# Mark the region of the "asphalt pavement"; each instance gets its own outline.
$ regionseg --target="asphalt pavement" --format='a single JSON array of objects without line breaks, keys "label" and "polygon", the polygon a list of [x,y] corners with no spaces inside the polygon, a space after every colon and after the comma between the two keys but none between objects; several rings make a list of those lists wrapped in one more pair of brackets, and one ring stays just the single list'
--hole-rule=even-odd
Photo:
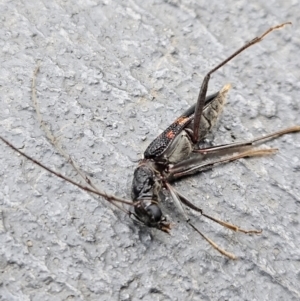
[{"label": "asphalt pavement", "polygon": [[[77,181],[82,180],[47,137],[47,131],[52,133],[55,143],[70,155],[83,172],[89,175],[102,190],[130,200],[130,188],[134,169],[148,144],[196,100],[203,77],[209,70],[244,44],[271,26],[290,21],[294,24],[272,33],[259,44],[247,50],[212,76],[208,92],[215,92],[228,82],[232,87],[221,120],[209,140],[214,145],[243,141],[300,123],[300,66],[299,5],[297,1],[199,1],[3,1],[0,5],[1,16],[0,37],[0,100],[0,133],[18,148],[49,167]],[[300,300],[300,187],[300,133],[285,136],[262,145],[279,149],[275,155],[239,160],[178,182],[175,187],[208,214],[246,228],[263,229],[261,236],[235,233],[201,217],[198,213],[187,210],[192,222],[222,247],[238,256],[238,260],[230,260],[217,252],[186,224],[182,215],[167,195],[161,207],[174,224],[170,235],[135,224],[125,213],[111,206],[107,201],[95,197],[48,173],[0,142],[0,300],[14,301],[67,300],[259,300]],[[33,72],[39,64],[40,69],[36,79],[37,99],[43,126],[39,121],[31,92]]]}]

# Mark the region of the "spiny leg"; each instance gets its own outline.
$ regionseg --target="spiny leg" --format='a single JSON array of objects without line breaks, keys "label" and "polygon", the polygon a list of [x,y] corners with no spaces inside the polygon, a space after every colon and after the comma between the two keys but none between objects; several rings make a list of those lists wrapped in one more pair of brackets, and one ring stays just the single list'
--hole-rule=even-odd
[{"label": "spiny leg", "polygon": [[236,56],[251,46],[256,44],[263,40],[264,37],[273,31],[281,28],[288,24],[291,24],[291,22],[287,22],[270,28],[266,31],[260,36],[256,37],[239,49],[226,59],[206,74],[202,83],[197,101],[197,103],[195,111],[194,123],[193,136],[193,142],[198,144],[199,140],[199,128],[202,114],[205,102],[205,101],[208,85],[210,78],[211,74],[213,73],[223,66],[231,60]]},{"label": "spiny leg", "polygon": [[234,260],[238,258],[233,254],[225,250],[220,247],[213,241],[202,233],[201,231],[188,221],[188,224],[198,233],[214,248],[218,251],[223,255],[228,257],[229,258]]},{"label": "spiny leg", "polygon": [[204,213],[203,210],[192,203],[182,194],[173,188],[183,204],[184,204],[193,210],[194,210],[201,213],[201,215],[233,231],[237,232],[241,232],[247,234],[259,234],[263,231],[261,230],[246,230],[239,227],[230,223],[229,223],[213,217]]},{"label": "spiny leg", "polygon": [[198,153],[205,154],[215,153],[220,151],[236,149],[236,148],[240,148],[248,146],[252,146],[256,144],[264,142],[264,141],[274,139],[286,134],[298,132],[300,132],[300,126],[293,126],[270,134],[247,141],[243,142],[228,144],[216,146],[208,148],[200,149],[196,149],[192,152]]},{"label": "spiny leg", "polygon": [[167,177],[167,181],[172,181],[180,178],[186,176],[190,175],[207,170],[211,169],[217,165],[227,163],[243,158],[250,157],[267,155],[274,154],[278,149],[269,148],[271,149],[251,149],[247,151],[231,156],[221,159],[213,161],[207,163],[203,163],[202,157],[189,159],[180,163],[180,164],[174,166],[169,169],[169,173]]},{"label": "spiny leg", "polygon": [[[191,223],[189,218],[187,216],[181,204],[180,197],[180,196],[176,190],[168,183],[166,182],[165,184],[167,188],[170,193],[172,198],[180,210],[182,211],[187,223],[190,226],[208,242],[209,244],[223,255],[226,256],[231,259],[237,259],[237,257],[233,254],[225,250],[220,247],[213,241],[205,235],[196,227]],[[200,209],[202,213],[202,211],[200,208],[199,211]]]}]

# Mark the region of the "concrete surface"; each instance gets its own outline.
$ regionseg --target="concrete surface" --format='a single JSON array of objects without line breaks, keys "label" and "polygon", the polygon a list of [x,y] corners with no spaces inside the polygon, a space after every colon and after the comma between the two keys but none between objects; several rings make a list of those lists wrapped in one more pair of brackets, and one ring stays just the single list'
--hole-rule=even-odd
[{"label": "concrete surface", "polygon": [[[299,85],[300,70],[299,5],[297,1],[232,1],[225,3],[218,1],[65,1],[4,1],[0,3],[1,19],[0,33],[1,53],[0,84],[1,106],[0,114],[1,134],[25,152],[49,166],[79,181],[75,173],[46,138],[45,132],[41,129],[31,99],[31,82],[33,71],[40,60],[41,66],[37,79],[38,98],[43,118],[62,146],[87,173],[94,178],[102,189],[123,197],[129,197],[133,171],[146,146],[183,111],[196,100],[201,80],[207,71],[243,44],[273,25],[292,20],[293,25],[270,35],[260,44],[248,50],[213,76],[209,89],[213,93],[226,83],[233,85],[226,108],[214,137],[214,144],[228,143],[257,136],[300,123]],[[300,227],[299,223],[300,201],[300,134],[286,136],[265,144],[280,149],[276,155],[239,161],[181,181],[176,186],[207,213],[247,228],[262,228],[264,233],[258,237],[231,232],[188,211],[194,223],[221,246],[239,256],[239,260],[232,261],[221,256],[188,227],[172,202],[164,202],[164,209],[175,224],[171,236],[136,225],[122,212],[53,176],[29,162],[1,143],[0,202],[0,300],[232,300],[300,300]]]}]

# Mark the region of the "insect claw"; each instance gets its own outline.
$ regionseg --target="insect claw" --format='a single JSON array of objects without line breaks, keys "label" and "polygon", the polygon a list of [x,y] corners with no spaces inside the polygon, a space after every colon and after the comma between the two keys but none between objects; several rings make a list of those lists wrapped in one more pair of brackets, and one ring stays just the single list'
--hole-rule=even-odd
[{"label": "insect claw", "polygon": [[171,228],[171,223],[166,223],[162,225],[161,226],[160,230],[170,235],[170,233],[172,226]]}]

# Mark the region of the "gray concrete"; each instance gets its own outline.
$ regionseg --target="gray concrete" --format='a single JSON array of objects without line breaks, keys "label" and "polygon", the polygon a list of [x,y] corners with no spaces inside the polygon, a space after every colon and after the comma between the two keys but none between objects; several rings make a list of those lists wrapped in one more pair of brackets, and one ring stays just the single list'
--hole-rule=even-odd
[{"label": "gray concrete", "polygon": [[[129,197],[131,180],[136,163],[149,143],[190,104],[196,100],[202,78],[209,69],[244,43],[271,26],[286,21],[292,21],[294,25],[271,34],[260,44],[247,51],[213,76],[209,89],[214,92],[227,82],[233,85],[224,114],[214,137],[214,144],[227,143],[257,136],[299,123],[300,62],[299,57],[299,4],[295,1],[233,1],[229,5],[217,1],[103,1],[3,1],[0,5],[1,19],[0,33],[1,53],[0,84],[1,108],[1,134],[25,152],[47,165],[79,181],[75,173],[46,138],[45,132],[41,129],[31,99],[31,78],[37,63],[41,60],[41,70],[37,78],[38,98],[43,118],[65,150],[72,156],[85,172],[91,175],[102,189],[123,197]],[[276,155],[235,162],[180,182],[176,186],[208,213],[247,228],[262,228],[264,233],[258,237],[231,232],[188,211],[195,225],[226,249],[238,255],[240,260],[232,261],[221,256],[187,226],[172,201],[164,203],[164,210],[175,223],[171,236],[133,224],[129,217],[109,205],[51,175],[29,162],[1,143],[0,234],[0,300],[257,300],[300,300],[300,227],[299,222],[300,134],[283,137],[266,145],[280,149]]]}]

